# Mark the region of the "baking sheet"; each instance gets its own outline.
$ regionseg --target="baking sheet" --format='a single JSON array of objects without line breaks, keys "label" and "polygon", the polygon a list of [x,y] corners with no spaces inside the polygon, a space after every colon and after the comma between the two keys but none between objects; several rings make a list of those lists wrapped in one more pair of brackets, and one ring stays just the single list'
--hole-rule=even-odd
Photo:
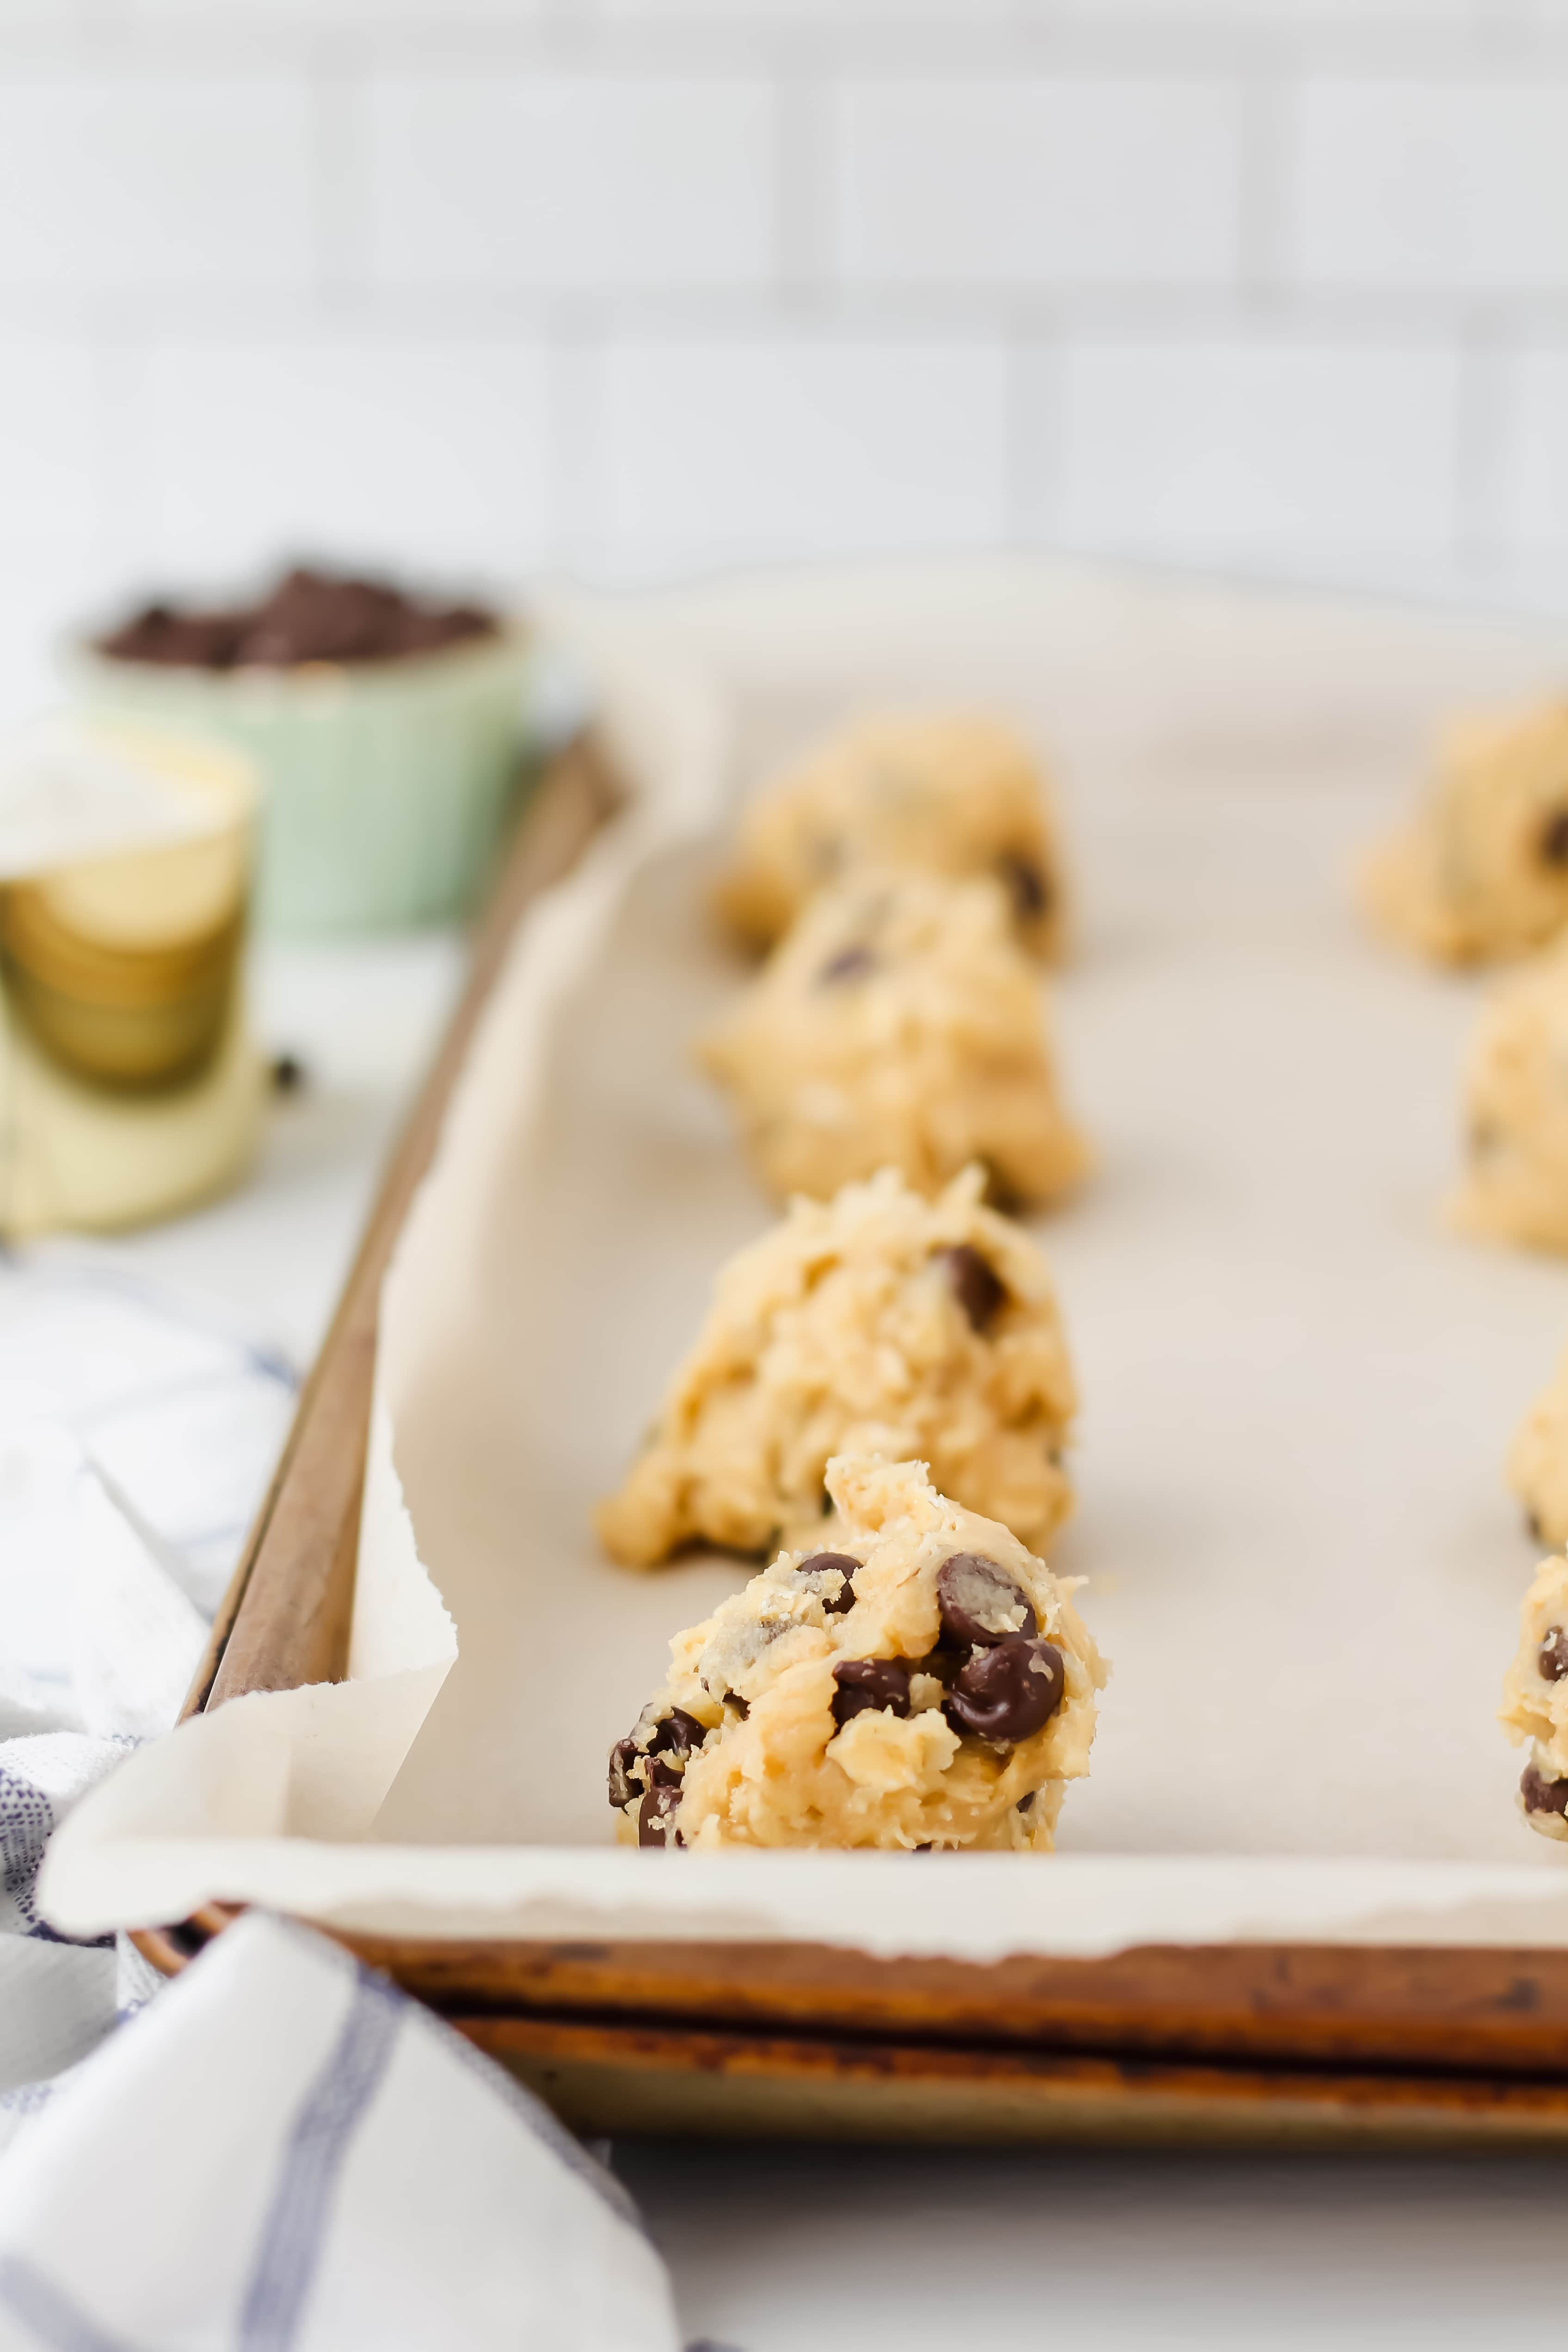
[{"label": "baking sheet", "polygon": [[[885,1950],[1086,1950],[1237,1934],[1485,1941],[1568,1940],[1563,1854],[1524,1831],[1511,1802],[1520,1764],[1492,1719],[1532,1552],[1499,1477],[1507,1435],[1568,1334],[1568,1267],[1454,1242],[1436,1220],[1455,1162],[1455,1060],[1475,988],[1406,967],[1361,934],[1343,887],[1353,849],[1403,806],[1440,712],[1552,683],[1558,647],[1546,630],[1017,565],[752,583],[667,602],[557,603],[556,629],[594,666],[637,804],[523,929],[389,1278],[350,1683],[236,1702],[126,1767],[56,1841],[43,1898],[76,1931],[181,1914],[204,1896],[256,1899],[387,1931],[805,1935]],[[724,1255],[769,1221],[685,1044],[743,977],[701,912],[725,814],[776,755],[863,700],[910,693],[998,705],[1036,734],[1059,767],[1083,909],[1080,957],[1054,992],[1067,1086],[1103,1160],[1096,1186],[1042,1226],[1083,1389],[1076,1518],[1051,1549],[1113,1664],[1091,1780],[1070,1793],[1058,1859],[641,1855],[610,1848],[602,1758],[659,1677],[664,1642],[746,1572],[701,1558],[633,1579],[598,1556],[586,1515],[626,1460]],[[929,1880],[963,1868],[963,1915]]]}]

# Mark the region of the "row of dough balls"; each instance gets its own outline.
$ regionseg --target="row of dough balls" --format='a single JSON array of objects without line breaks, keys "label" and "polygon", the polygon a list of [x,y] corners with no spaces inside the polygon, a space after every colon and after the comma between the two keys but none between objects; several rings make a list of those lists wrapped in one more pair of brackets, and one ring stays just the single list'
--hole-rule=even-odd
[{"label": "row of dough balls", "polygon": [[[1467,1167],[1450,1214],[1458,1231],[1553,1251],[1568,1251],[1568,705],[1552,705],[1455,730],[1442,755],[1433,788],[1411,821],[1375,852],[1362,876],[1363,898],[1375,923],[1395,940],[1441,964],[1473,965],[1526,956],[1525,964],[1490,990],[1468,1050],[1463,1076]],[[1568,1841],[1568,1560],[1560,1556],[1543,1561],[1524,1600],[1520,1649],[1507,1676],[1501,1720],[1511,1738],[1532,1747],[1519,1794],[1527,1822],[1541,1833]],[[1506,1473],[1538,1540],[1568,1545],[1568,1357],[1514,1436]]]},{"label": "row of dough balls", "polygon": [[766,1188],[779,1200],[802,1191],[820,1199],[888,1165],[930,1193],[974,1160],[986,1167],[996,1197],[1024,1204],[1055,1202],[1083,1179],[1091,1154],[1061,1101],[1038,963],[1062,954],[1068,899],[1061,841],[1047,783],[1028,749],[1009,730],[983,717],[937,716],[869,719],[852,728],[779,778],[749,806],[716,900],[727,928],[767,959],[731,1012],[698,1042],[699,1062],[728,1095],[747,1155]]},{"label": "row of dough balls", "polygon": [[1077,1399],[1050,1276],[1030,1235],[982,1202],[983,1171],[972,1167],[932,1202],[889,1169],[823,1202],[798,1197],[781,1222],[722,1269],[698,1339],[674,1375],[649,1442],[596,1521],[607,1549],[627,1568],[654,1570],[692,1539],[777,1555],[743,1590],[672,1641],[670,1674],[611,1755],[608,1792],[621,1839],[643,1845],[1050,1850],[1067,1782],[1086,1773],[1104,1665],[1061,1580],[1037,1554],[1072,1501],[1062,1457]]},{"label": "row of dough balls", "polygon": [[731,1012],[698,1042],[698,1060],[729,1095],[747,1154],[767,1189],[790,1202],[783,1220],[722,1268],[706,1319],[622,1486],[596,1514],[605,1549],[626,1568],[653,1570],[693,1541],[774,1557],[742,1591],[672,1641],[670,1674],[611,1755],[608,1790],[619,1837],[645,1846],[1049,1850],[1068,1781],[1086,1771],[1103,1666],[1062,1582],[1037,1554],[1071,1505],[1063,1455],[1077,1398],[1051,1279],[1032,1239],[984,1200],[1051,1201],[1082,1179],[1090,1155],[1059,1099],[1038,965],[1064,952],[1067,899],[1060,837],[1045,782],[1023,744],[988,719],[923,717],[862,722],[781,777],[749,808],[716,898],[726,928],[767,959]]}]

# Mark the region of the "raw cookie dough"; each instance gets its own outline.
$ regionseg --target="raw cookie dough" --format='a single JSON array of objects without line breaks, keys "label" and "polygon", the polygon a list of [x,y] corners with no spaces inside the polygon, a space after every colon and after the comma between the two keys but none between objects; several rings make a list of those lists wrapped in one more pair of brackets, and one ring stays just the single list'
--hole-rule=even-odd
[{"label": "raw cookie dough", "polygon": [[981,1171],[969,1169],[933,1203],[909,1190],[892,1169],[821,1203],[798,1198],[783,1221],[721,1269],[706,1326],[672,1382],[653,1435],[618,1495],[601,1507],[596,1520],[607,1549],[625,1565],[651,1567],[691,1538],[747,1551],[811,1541],[821,1531],[828,1457],[856,1451],[925,1457],[941,1490],[1001,1521],[1037,1549],[1067,1515],[1072,1495],[1060,1459],[1077,1397],[1048,1270],[1029,1234],[980,1204]]},{"label": "raw cookie dough", "polygon": [[947,1501],[929,1483],[924,1464],[844,1454],[829,1465],[828,1485],[837,1510],[829,1551],[786,1551],[709,1618],[672,1641],[669,1679],[610,1756],[609,1792],[622,1841],[706,1850],[728,1845],[1050,1851],[1067,1781],[1086,1774],[1104,1666],[1069,1596],[1077,1580],[1061,1580],[1001,1526]]},{"label": "raw cookie dough", "polygon": [[1007,891],[1019,937],[1035,954],[1059,960],[1064,940],[1065,898],[1061,845],[1045,781],[1030,750],[1009,728],[986,718],[954,714],[864,719],[822,745],[763,791],[742,820],[734,863],[719,885],[718,908],[730,926],[757,946],[768,946],[783,935],[815,890],[868,863],[961,877],[991,874]]},{"label": "raw cookie dough", "polygon": [[729,1015],[697,1047],[704,1067],[730,1092],[748,1151],[762,1181],[779,1197],[800,1192],[825,1199],[845,1183],[893,1164],[920,1191],[933,1193],[975,1159],[987,1165],[998,1195],[1028,1202],[1068,1192],[1088,1170],[1089,1152],[1058,1101],[1040,977],[1011,939],[1002,892],[987,879],[955,884],[915,873],[870,872],[819,894]]},{"label": "raw cookie dough", "polygon": [[1466,1056],[1463,1087],[1466,1134],[1466,1172],[1452,1205],[1452,1221],[1461,1231],[1558,1251],[1568,1250],[1568,950],[1565,946],[1538,959],[1490,989]]},{"label": "raw cookie dough", "polygon": [[1568,1544],[1568,1359],[1565,1355],[1552,1380],[1536,1399],[1512,1441],[1507,1459],[1507,1483],[1523,1504],[1530,1531],[1537,1541],[1561,1547]]},{"label": "raw cookie dough", "polygon": [[1558,1556],[1542,1561],[1523,1602],[1521,1646],[1505,1681],[1501,1722],[1514,1743],[1531,1742],[1531,1754],[1521,1781],[1520,1802],[1530,1827],[1549,1837],[1568,1842],[1568,1559]]},{"label": "raw cookie dough", "polygon": [[1456,729],[1440,754],[1438,775],[1430,797],[1409,823],[1373,854],[1362,874],[1362,896],[1375,923],[1398,941],[1441,963],[1469,963],[1518,955],[1550,940],[1568,920],[1568,703]]}]

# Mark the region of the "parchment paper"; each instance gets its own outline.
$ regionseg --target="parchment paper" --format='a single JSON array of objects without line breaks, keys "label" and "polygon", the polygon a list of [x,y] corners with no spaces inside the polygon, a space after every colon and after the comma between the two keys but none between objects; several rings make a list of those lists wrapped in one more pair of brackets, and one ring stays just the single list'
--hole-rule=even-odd
[{"label": "parchment paper", "polygon": [[[1535,1943],[1568,1939],[1568,1858],[1525,1831],[1511,1799],[1521,1764],[1492,1719],[1533,1551],[1500,1479],[1507,1436],[1568,1335],[1568,1265],[1458,1243],[1437,1221],[1457,1154],[1456,1056],[1476,988],[1407,967],[1361,932],[1343,888],[1351,852],[1406,804],[1441,714],[1557,684],[1561,648],[1541,627],[1009,565],[748,582],[669,600],[553,601],[553,631],[589,661],[635,803],[521,931],[387,1283],[350,1682],[236,1702],[131,1761],[66,1825],[46,1872],[45,1907],[76,1933],[182,1914],[204,1896],[261,1900],[348,1925],[455,1933],[806,1936],[885,1951],[1092,1950],[1231,1935]],[[1114,1665],[1090,1781],[1070,1793],[1059,1857],[675,1856],[613,1849],[603,1793],[604,1752],[658,1679],[665,1642],[747,1572],[711,1558],[635,1579],[599,1557],[587,1512],[619,1473],[727,1254],[769,1222],[716,1101],[688,1066],[691,1031],[743,978],[702,908],[728,811],[778,754],[864,701],[915,695],[1007,709],[1047,748],[1061,777],[1082,913],[1080,956],[1054,992],[1068,1087],[1104,1163],[1083,1201],[1040,1227],[1056,1271],[1083,1392],[1076,1517],[1052,1549]]]}]

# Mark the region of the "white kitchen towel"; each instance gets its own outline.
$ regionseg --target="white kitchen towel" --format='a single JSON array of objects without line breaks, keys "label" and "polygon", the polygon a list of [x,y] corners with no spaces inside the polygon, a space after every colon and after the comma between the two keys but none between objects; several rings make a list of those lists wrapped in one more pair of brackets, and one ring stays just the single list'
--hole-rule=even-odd
[{"label": "white kitchen towel", "polygon": [[205,1641],[206,1615],[224,1585],[286,1427],[295,1381],[287,1365],[184,1301],[150,1292],[114,1267],[81,1262],[0,1260],[0,2147],[39,2113],[54,2077],[86,2056],[124,2011],[146,1998],[153,1979],[129,1945],[68,1943],[41,1921],[32,1897],[47,1839],[74,1803],[141,1740],[166,1730],[175,1718]]},{"label": "white kitchen towel", "polygon": [[23,2140],[0,2159],[0,2352],[676,2352],[678,2342],[667,2274],[625,2193],[538,2101],[443,2023],[316,1932],[254,1912],[230,1928],[66,2084]]}]

